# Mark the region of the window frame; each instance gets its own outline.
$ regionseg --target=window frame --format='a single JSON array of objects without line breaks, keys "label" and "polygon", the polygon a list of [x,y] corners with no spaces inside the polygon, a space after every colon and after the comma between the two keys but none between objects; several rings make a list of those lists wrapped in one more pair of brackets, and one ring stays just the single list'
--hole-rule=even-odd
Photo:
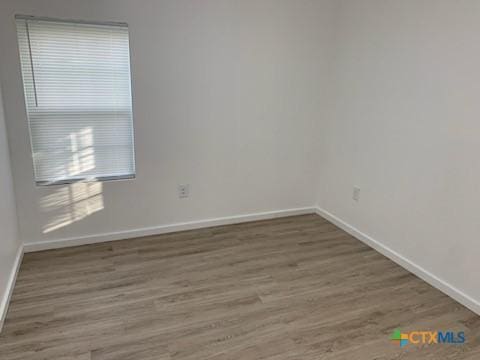
[{"label": "window frame", "polygon": [[[131,57],[130,30],[127,22],[101,21],[94,21],[74,19],[65,19],[30,15],[16,14],[14,16],[15,23],[19,20],[24,20],[43,21],[59,23],[92,25],[107,26],[115,26],[127,28],[128,33],[129,71],[130,85],[131,130],[132,142],[131,152],[133,163],[132,172],[120,175],[90,176],[72,176],[56,180],[37,180],[35,165],[32,132],[29,118],[28,101],[25,86],[23,70],[20,71],[22,88],[25,104],[25,108],[27,124],[29,135],[30,149],[30,153],[32,161],[33,178],[36,187],[40,187],[60,185],[65,185],[77,183],[124,181],[133,180],[137,178],[137,164],[135,142],[135,137],[133,93],[133,77]],[[21,69],[23,68],[17,30],[17,43],[19,64]]]}]

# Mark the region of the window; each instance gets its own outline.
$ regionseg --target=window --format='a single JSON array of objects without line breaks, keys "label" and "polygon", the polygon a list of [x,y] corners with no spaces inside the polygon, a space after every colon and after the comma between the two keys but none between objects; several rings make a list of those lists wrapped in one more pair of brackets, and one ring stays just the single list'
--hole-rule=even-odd
[{"label": "window", "polygon": [[30,133],[35,179],[38,185],[66,183],[82,180],[102,180],[134,178],[135,172],[128,29],[126,24],[100,24],[55,20],[16,15],[16,20],[27,113]]}]

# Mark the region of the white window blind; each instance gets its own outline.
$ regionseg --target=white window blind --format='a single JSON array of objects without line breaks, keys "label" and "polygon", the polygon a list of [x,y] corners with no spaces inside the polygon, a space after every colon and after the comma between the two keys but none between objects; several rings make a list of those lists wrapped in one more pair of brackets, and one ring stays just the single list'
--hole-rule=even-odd
[{"label": "white window blind", "polygon": [[121,24],[95,24],[79,22],[72,22],[17,16],[16,20],[27,113],[29,125],[35,176],[37,184],[48,184],[93,179],[103,180],[135,177],[133,126],[132,115],[128,27]]}]

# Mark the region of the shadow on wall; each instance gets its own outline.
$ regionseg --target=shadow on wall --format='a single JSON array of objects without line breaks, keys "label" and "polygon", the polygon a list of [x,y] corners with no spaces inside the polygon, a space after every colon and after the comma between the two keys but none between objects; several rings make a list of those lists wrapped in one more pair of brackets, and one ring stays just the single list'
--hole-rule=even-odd
[{"label": "shadow on wall", "polygon": [[[103,209],[104,207],[102,182],[76,182],[56,189],[54,192],[42,198],[41,203],[41,207],[42,211],[51,214],[51,219],[43,228],[43,233],[48,233],[64,227],[83,219],[90,215]],[[67,141],[70,143],[68,156],[70,159],[63,168],[55,169],[54,178],[64,178],[81,177],[87,173],[92,171],[96,168],[95,159],[95,154],[93,140],[93,133],[91,128],[85,128],[77,132],[70,134]]]}]

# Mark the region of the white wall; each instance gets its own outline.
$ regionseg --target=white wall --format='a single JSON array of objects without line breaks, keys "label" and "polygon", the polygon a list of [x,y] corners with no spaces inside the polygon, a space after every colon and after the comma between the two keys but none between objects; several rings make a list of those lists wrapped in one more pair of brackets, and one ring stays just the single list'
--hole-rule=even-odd
[{"label": "white wall", "polygon": [[[480,41],[480,1],[401,0],[335,1],[333,46],[330,67],[331,85],[329,115],[322,122],[317,141],[318,165],[318,205],[476,300],[480,302],[479,271],[480,245],[479,241],[480,227]],[[352,202],[352,188],[355,184],[362,189],[359,203]]]},{"label": "white wall", "polygon": [[[327,1],[294,0],[204,0],[159,1],[155,0],[9,0],[0,2],[0,49],[11,49],[0,53],[0,81],[4,86],[5,108],[11,147],[21,238],[28,243],[122,231],[202,219],[311,206],[315,201],[313,144],[318,110],[318,95],[323,84],[321,64],[324,59],[324,45],[328,11]],[[89,185],[79,184],[67,186],[35,187],[16,40],[14,14],[20,14],[103,21],[125,21],[130,29],[134,117],[136,139],[137,180]],[[190,183],[190,198],[178,200],[177,184]]]},{"label": "white wall", "polygon": [[13,284],[12,279],[16,270],[16,261],[20,246],[17,230],[18,230],[11,172],[10,166],[8,145],[7,141],[1,90],[0,88],[0,192],[1,196],[0,207],[0,332],[6,311],[9,292],[10,288]]}]

